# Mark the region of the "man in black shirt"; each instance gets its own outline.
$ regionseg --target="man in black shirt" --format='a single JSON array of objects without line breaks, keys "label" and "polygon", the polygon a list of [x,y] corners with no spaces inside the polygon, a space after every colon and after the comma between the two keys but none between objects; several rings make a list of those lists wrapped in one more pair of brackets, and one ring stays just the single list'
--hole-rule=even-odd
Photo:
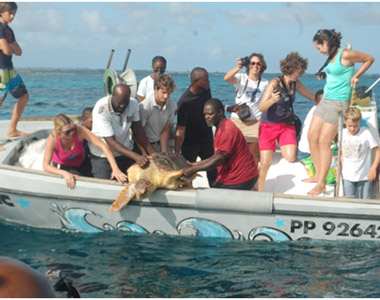
[{"label": "man in black shirt", "polygon": [[[195,162],[198,155],[202,160],[210,157],[214,154],[213,137],[212,128],[208,127],[203,114],[204,110],[204,105],[208,100],[212,98],[211,95],[208,72],[203,68],[198,67],[193,69],[190,75],[191,81],[191,85],[183,94],[178,103],[178,113],[175,143],[175,153],[181,153],[189,162]],[[209,185],[212,186],[217,176],[217,170],[212,168],[207,174]]]}]

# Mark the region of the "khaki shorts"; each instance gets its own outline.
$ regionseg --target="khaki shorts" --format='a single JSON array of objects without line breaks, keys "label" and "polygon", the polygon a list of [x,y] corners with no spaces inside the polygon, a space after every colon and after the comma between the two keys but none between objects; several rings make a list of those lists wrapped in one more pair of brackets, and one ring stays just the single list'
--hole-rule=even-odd
[{"label": "khaki shorts", "polygon": [[339,122],[339,117],[341,113],[344,114],[344,112],[348,109],[350,105],[350,101],[349,100],[345,101],[332,100],[324,99],[324,97],[316,108],[313,115],[315,115],[323,119],[325,121],[324,122],[338,126]]},{"label": "khaki shorts", "polygon": [[259,127],[260,121],[258,118],[257,120],[243,121],[238,118],[232,117],[231,120],[242,132],[247,143],[258,143],[259,131]]}]

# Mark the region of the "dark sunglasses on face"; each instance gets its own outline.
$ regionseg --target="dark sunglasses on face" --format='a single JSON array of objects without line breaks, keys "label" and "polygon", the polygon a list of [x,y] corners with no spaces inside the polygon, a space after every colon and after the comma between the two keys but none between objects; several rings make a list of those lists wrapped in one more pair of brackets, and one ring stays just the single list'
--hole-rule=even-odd
[{"label": "dark sunglasses on face", "polygon": [[250,62],[250,65],[255,66],[256,64],[259,68],[261,65],[261,63],[259,62]]},{"label": "dark sunglasses on face", "polygon": [[161,73],[161,74],[165,72],[166,69],[164,68],[156,68],[152,70],[157,73]]},{"label": "dark sunglasses on face", "polygon": [[68,136],[69,135],[73,132],[75,131],[75,127],[74,125],[71,129],[65,131],[61,131],[64,132],[62,133]]}]

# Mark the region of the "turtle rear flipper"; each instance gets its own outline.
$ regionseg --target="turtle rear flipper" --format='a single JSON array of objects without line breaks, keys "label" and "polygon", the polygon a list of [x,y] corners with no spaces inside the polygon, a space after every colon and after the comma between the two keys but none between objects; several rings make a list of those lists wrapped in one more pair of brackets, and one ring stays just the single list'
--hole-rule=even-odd
[{"label": "turtle rear flipper", "polygon": [[150,180],[144,178],[137,181],[135,189],[136,189],[136,198],[139,200],[145,198],[146,198],[150,195],[155,191],[156,187]]},{"label": "turtle rear flipper", "polygon": [[134,183],[130,183],[126,185],[126,186],[119,194],[117,198],[113,203],[110,208],[110,212],[114,212],[119,210],[130,202],[136,194],[136,184]]}]

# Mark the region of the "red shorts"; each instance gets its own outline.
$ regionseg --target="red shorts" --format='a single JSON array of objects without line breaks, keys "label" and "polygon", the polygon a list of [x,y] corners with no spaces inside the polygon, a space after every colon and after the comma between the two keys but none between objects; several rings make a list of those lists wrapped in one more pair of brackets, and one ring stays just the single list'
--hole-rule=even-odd
[{"label": "red shorts", "polygon": [[289,125],[285,123],[279,123],[275,124],[269,123],[262,123],[261,121],[259,128],[259,145],[260,151],[270,150],[274,152],[276,149],[276,140],[280,148],[285,145],[297,145],[296,132],[294,125]]}]

